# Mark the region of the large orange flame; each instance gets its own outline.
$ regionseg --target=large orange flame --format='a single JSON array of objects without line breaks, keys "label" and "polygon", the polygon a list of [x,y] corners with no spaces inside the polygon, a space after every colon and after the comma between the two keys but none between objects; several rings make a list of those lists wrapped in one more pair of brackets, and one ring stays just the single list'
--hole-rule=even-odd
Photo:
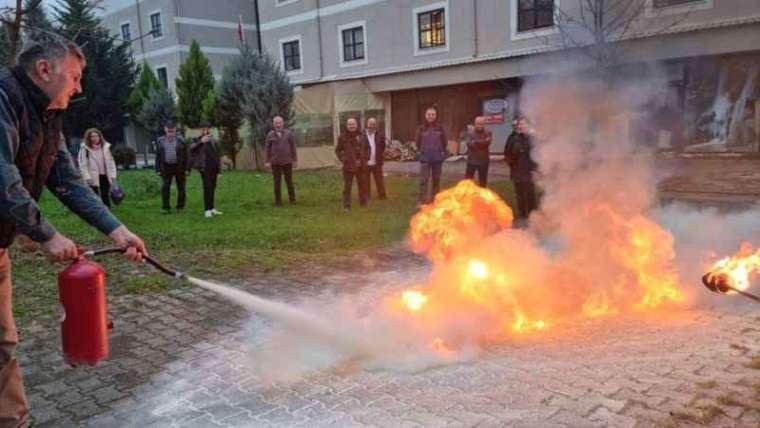
[{"label": "large orange flame", "polygon": [[477,186],[473,181],[465,180],[452,189],[439,193],[436,197],[434,203],[423,206],[420,212],[414,216],[411,222],[410,241],[414,250],[419,253],[426,253],[431,260],[438,262],[448,259],[454,252],[464,250],[470,245],[476,244],[478,240],[495,232],[511,226],[513,218],[512,210],[493,191]]},{"label": "large orange flame", "polygon": [[739,290],[745,291],[749,288],[751,283],[757,275],[760,270],[760,249],[754,252],[750,243],[744,241],[740,247],[739,251],[732,257],[726,257],[716,262],[709,268],[708,273],[711,278],[720,275],[725,275],[729,278],[730,285]]},{"label": "large orange flame", "polygon": [[[625,216],[606,203],[584,207],[588,220],[600,223],[600,242],[586,243],[592,251],[548,253],[528,231],[512,229],[512,209],[492,191],[477,186],[471,181],[462,181],[455,187],[438,194],[433,204],[425,206],[411,221],[410,240],[414,250],[427,255],[435,264],[435,270],[426,284],[401,292],[398,298],[402,308],[417,315],[412,322],[424,323],[437,347],[451,344],[461,338],[463,330],[474,329],[479,338],[493,339],[516,333],[523,334],[547,330],[558,323],[575,318],[597,318],[625,312],[647,311],[683,300],[675,272],[672,236],[653,221],[639,215]],[[605,254],[604,261],[594,260],[594,254]],[[614,279],[606,282],[596,281],[600,278]]]}]

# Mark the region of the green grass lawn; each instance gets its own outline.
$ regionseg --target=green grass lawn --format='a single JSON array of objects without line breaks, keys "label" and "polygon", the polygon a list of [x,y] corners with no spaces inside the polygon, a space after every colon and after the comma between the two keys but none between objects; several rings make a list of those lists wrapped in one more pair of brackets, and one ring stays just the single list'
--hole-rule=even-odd
[{"label": "green grass lawn", "polygon": [[[384,201],[373,199],[368,208],[359,208],[355,189],[353,211],[345,213],[342,208],[342,177],[336,169],[295,173],[295,181],[298,204],[274,207],[271,175],[266,173],[230,171],[219,178],[216,205],[225,214],[211,219],[204,218],[200,175],[195,171],[188,179],[186,208],[183,213],[161,214],[159,179],[152,171],[122,171],[119,180],[127,194],[122,204],[113,208],[114,213],[134,232],[143,237],[152,255],[187,273],[218,279],[232,279],[244,277],[256,269],[278,269],[304,262],[325,260],[354,251],[381,247],[404,240],[409,221],[415,210],[416,178],[386,177],[389,199]],[[40,253],[23,253],[14,248],[12,252],[14,283],[14,311],[19,318],[52,312],[57,295],[55,274],[66,265],[51,265]],[[183,284],[159,274],[150,267],[130,264],[115,256],[104,256],[96,260],[107,268],[110,293],[154,292]],[[110,241],[80,220],[46,192],[41,201],[43,212],[59,231],[89,249],[107,247]],[[509,201],[513,201],[511,184],[502,181],[494,183],[493,188]]]}]

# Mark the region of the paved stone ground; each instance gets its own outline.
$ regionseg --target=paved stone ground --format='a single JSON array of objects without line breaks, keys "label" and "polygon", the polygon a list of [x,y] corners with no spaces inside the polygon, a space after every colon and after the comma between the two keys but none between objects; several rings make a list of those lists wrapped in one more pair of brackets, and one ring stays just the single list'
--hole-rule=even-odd
[{"label": "paved stone ground", "polygon": [[[473,361],[408,373],[383,370],[367,371],[345,366],[317,373],[288,384],[263,384],[258,378],[249,351],[273,326],[271,322],[248,314],[209,292],[190,287],[155,296],[127,296],[110,302],[115,328],[111,341],[112,358],[95,368],[68,368],[62,361],[56,321],[42,320],[30,327],[22,327],[21,355],[36,427],[90,426],[95,427],[401,426],[631,427],[676,426],[760,427],[760,311],[752,307],[689,310],[654,319],[622,319],[561,327],[546,334],[489,346]],[[338,265],[302,266],[295,271],[258,275],[240,287],[258,295],[291,302],[305,296],[351,298],[424,277],[429,269],[422,260],[396,248],[342,260]]]}]

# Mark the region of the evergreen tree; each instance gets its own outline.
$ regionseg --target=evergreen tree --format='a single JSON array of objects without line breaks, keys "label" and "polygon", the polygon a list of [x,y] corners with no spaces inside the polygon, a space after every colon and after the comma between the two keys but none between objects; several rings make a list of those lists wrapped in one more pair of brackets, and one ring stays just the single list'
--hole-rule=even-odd
[{"label": "evergreen tree", "polygon": [[222,78],[216,88],[209,92],[203,104],[204,119],[219,127],[220,131],[220,145],[223,152],[227,157],[231,159],[233,169],[236,168],[236,164],[237,156],[242,146],[242,142],[239,134],[239,130],[243,122],[243,117],[240,109],[238,97],[232,96],[230,75],[228,67],[225,67]]},{"label": "evergreen tree", "polygon": [[59,24],[58,33],[74,41],[82,48],[87,60],[82,81],[84,96],[73,101],[66,113],[64,124],[64,132],[67,137],[81,136],[88,127],[97,127],[102,131],[106,138],[112,141],[123,140],[123,127],[125,123],[125,106],[135,79],[136,72],[135,65],[131,57],[129,43],[117,42],[108,32],[96,14],[96,4],[88,0],[61,0],[54,9]]},{"label": "evergreen tree", "polygon": [[144,62],[140,68],[139,77],[127,101],[127,109],[132,114],[133,118],[139,121],[139,116],[144,102],[148,97],[151,91],[157,91],[162,87],[155,74],[149,65]]},{"label": "evergreen tree", "polygon": [[23,6],[23,0],[14,0],[15,7],[10,6],[3,8],[0,14],[0,20],[3,24],[0,28],[0,59],[2,59],[2,65],[13,65],[20,48],[21,50],[23,17],[24,13]]},{"label": "evergreen tree", "polygon": [[161,87],[157,90],[151,90],[147,98],[144,102],[138,116],[140,121],[147,130],[151,132],[155,137],[162,133],[164,124],[167,120],[172,120],[176,119],[176,109],[173,97],[166,88]]},{"label": "evergreen tree", "polygon": [[294,97],[292,86],[286,74],[268,53],[258,53],[248,46],[242,46],[240,55],[231,62],[228,72],[223,75],[228,81],[226,86],[222,85],[221,101],[230,102],[235,99],[241,113],[249,122],[251,129],[252,145],[257,167],[261,169],[263,162],[263,150],[266,133],[271,129],[271,120],[278,115],[283,117],[287,127],[293,122],[294,112],[291,107]]},{"label": "evergreen tree", "polygon": [[189,54],[185,61],[183,61],[179,69],[179,74],[175,81],[178,100],[178,108],[180,116],[184,124],[190,127],[197,127],[201,121],[202,111],[201,107],[203,102],[210,90],[213,90],[214,84],[213,72],[209,64],[208,58],[201,52],[200,47],[196,40],[192,40]]},{"label": "evergreen tree", "polygon": [[43,4],[43,0],[25,0],[24,7],[24,13],[22,18],[23,28],[23,34],[26,39],[36,39],[40,33],[49,32],[53,32],[54,30],[53,26],[46,14]]},{"label": "evergreen tree", "polygon": [[207,122],[211,123],[213,125],[218,125],[219,120],[219,116],[217,99],[217,95],[216,90],[212,89],[207,92],[207,94],[202,103],[202,119]]},{"label": "evergreen tree", "polygon": [[8,30],[7,25],[3,23],[4,24],[0,24],[0,66],[6,66],[10,65],[12,61],[11,54],[10,41],[9,37],[10,37]]}]

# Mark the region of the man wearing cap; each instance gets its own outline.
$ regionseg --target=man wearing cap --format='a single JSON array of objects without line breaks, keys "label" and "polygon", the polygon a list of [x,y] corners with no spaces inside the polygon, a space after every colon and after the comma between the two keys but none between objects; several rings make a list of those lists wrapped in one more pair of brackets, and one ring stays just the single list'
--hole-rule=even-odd
[{"label": "man wearing cap", "polygon": [[220,215],[223,213],[215,209],[214,200],[217,178],[221,170],[220,165],[219,150],[210,132],[210,124],[206,122],[201,124],[201,132],[199,136],[194,139],[191,145],[190,150],[200,171],[203,184],[204,207],[205,211],[204,214],[206,218],[210,218],[216,215]]},{"label": "man wearing cap", "polygon": [[171,188],[172,180],[175,179],[178,193],[176,209],[178,213],[183,210],[185,205],[186,193],[185,187],[186,181],[186,177],[190,171],[189,154],[187,145],[181,136],[177,134],[177,128],[176,123],[172,120],[167,120],[164,125],[165,135],[158,139],[156,145],[156,159],[155,163],[157,174],[162,177],[162,185],[161,189],[162,199],[162,212],[167,214],[171,212],[170,201]]}]

